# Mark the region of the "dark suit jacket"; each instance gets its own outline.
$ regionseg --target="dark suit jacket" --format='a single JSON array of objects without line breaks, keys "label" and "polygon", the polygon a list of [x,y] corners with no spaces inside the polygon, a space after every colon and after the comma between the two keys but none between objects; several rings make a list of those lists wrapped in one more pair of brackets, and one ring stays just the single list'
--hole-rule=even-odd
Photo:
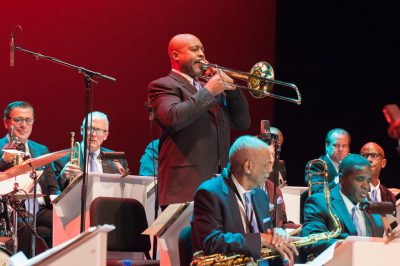
[{"label": "dark suit jacket", "polygon": [[380,183],[379,189],[380,187],[382,201],[387,201],[392,202],[396,207],[396,198],[392,192],[386,187]]},{"label": "dark suit jacket", "polygon": [[[64,180],[61,175],[61,172],[64,167],[70,160],[70,154],[59,159],[54,162],[54,171],[61,190],[64,190],[68,184],[69,180]],[[103,172],[106,173],[115,174],[119,173],[112,160],[102,160],[101,162],[102,164]],[[128,164],[126,160],[119,160],[122,166],[126,169],[128,166]],[[80,158],[80,162],[81,170],[83,169],[83,153],[81,150]],[[100,151],[105,152],[111,152],[112,150],[102,147],[100,147]]]},{"label": "dark suit jacket", "polygon": [[159,162],[158,171],[159,201],[161,206],[176,203],[192,201],[195,190],[201,183],[217,174],[227,164],[230,144],[230,129],[247,129],[250,124],[248,105],[245,97],[240,90],[232,91],[226,91],[226,94],[215,97],[202,87],[199,91],[182,76],[171,71],[170,75],[151,82],[149,86],[149,98],[155,114],[156,120],[160,125],[162,132],[159,143]]},{"label": "dark suit jacket", "polygon": [[[245,233],[237,200],[232,186],[234,185],[231,179],[228,167],[223,170],[222,174],[213,179],[208,180],[201,184],[196,193],[194,199],[194,205],[191,235],[193,252],[202,250],[207,254],[222,253],[227,254],[232,252],[241,253],[256,258],[260,258],[261,242],[261,238],[259,233]],[[268,196],[262,189],[253,189],[254,207],[258,225],[261,232],[265,232],[267,229],[272,227],[269,212]]]},{"label": "dark suit jacket", "polygon": [[[334,166],[329,159],[327,155],[322,156],[318,158],[321,159],[327,164],[328,178],[329,188],[332,189],[336,184],[334,181],[334,179],[338,174]],[[311,175],[311,179],[312,183],[320,183],[324,181],[324,179],[322,175]],[[323,184],[316,184],[312,186],[312,193],[324,192],[323,191]],[[311,172],[322,172],[323,170],[322,165],[320,164],[314,164],[311,168]],[[308,184],[308,180],[307,169],[305,169],[305,182],[307,186]]]},{"label": "dark suit jacket", "polygon": [[[327,205],[323,193],[317,193],[308,198],[305,205],[304,216],[304,222],[302,231],[303,237],[312,234],[325,232],[333,230],[333,223],[328,213]],[[330,197],[332,212],[339,218],[342,228],[341,234],[336,239],[343,239],[350,235],[357,235],[357,231],[340,193],[340,185],[336,185],[331,191]],[[382,221],[380,215],[364,213],[368,235],[376,237],[382,237],[384,232]],[[313,253],[317,255],[327,248],[327,247],[337,240],[335,239],[331,239],[327,241],[321,241],[306,247],[304,249],[307,254]]]},{"label": "dark suit jacket", "polygon": [[[43,194],[50,195],[55,195],[61,193],[56,179],[53,170],[52,164],[47,164],[35,170],[44,170],[41,176],[38,180]],[[45,154],[50,153],[47,147],[28,139],[28,145],[30,153],[32,158],[35,158]],[[0,158],[4,153],[1,149],[8,143],[9,143],[7,135],[0,140]],[[4,171],[11,167],[11,165],[7,163],[0,159],[0,171]],[[47,204],[48,203],[46,199]]]}]

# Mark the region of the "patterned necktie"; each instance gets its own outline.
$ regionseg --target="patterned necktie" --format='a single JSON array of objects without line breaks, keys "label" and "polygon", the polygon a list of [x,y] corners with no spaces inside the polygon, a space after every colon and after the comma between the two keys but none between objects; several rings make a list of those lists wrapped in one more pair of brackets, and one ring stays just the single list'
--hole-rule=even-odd
[{"label": "patterned necktie", "polygon": [[362,230],[360,226],[359,216],[358,218],[357,213],[357,206],[359,205],[357,205],[353,207],[351,217],[355,226],[357,231],[357,235],[360,236],[362,236],[363,235]]},{"label": "patterned necktie", "polygon": [[377,193],[377,191],[375,187],[371,192],[371,201],[375,203],[376,202],[378,202]]},{"label": "patterned necktie", "polygon": [[246,216],[249,222],[249,227],[250,233],[258,233],[259,231],[258,226],[256,221],[253,217],[253,211],[252,196],[251,191],[249,191],[244,193],[245,202],[245,206]]},{"label": "patterned necktie", "polygon": [[197,90],[198,92],[201,88],[201,85],[198,79],[197,78],[193,78],[193,85]]},{"label": "patterned necktie", "polygon": [[89,172],[99,172],[95,159],[96,155],[94,152],[90,152],[89,155],[90,162],[89,167]]}]

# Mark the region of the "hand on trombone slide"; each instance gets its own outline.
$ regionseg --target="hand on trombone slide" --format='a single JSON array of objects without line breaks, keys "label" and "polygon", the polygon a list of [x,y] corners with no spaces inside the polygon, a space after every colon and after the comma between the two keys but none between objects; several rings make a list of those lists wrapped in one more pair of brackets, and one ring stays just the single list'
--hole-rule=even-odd
[{"label": "hand on trombone slide", "polygon": [[[234,80],[226,74],[220,69],[218,68],[208,67],[204,73],[204,77],[210,77],[204,86],[209,92],[215,96],[221,93],[226,90],[235,90],[236,88],[234,84]],[[204,63],[209,63],[206,61],[204,61]]]}]

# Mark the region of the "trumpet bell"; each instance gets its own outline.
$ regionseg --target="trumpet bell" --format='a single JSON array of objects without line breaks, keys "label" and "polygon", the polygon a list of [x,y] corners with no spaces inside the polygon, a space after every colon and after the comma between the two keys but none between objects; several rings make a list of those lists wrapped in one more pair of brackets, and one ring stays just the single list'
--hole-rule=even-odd
[{"label": "trumpet bell", "polygon": [[260,61],[253,66],[250,72],[248,83],[249,92],[254,98],[261,99],[267,96],[267,94],[272,92],[273,84],[272,82],[266,82],[265,79],[274,80],[274,71],[271,65],[264,61]]}]

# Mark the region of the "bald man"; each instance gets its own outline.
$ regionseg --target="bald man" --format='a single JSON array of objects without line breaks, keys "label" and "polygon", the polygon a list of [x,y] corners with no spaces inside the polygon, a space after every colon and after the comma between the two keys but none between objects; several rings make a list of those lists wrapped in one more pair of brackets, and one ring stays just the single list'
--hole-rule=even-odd
[{"label": "bald man", "polygon": [[[168,52],[172,69],[168,75],[149,83],[149,99],[153,108],[156,120],[161,127],[162,131],[159,143],[159,164],[158,169],[159,201],[162,207],[172,203],[181,203],[193,200],[194,192],[201,182],[214,176],[227,164],[230,141],[230,129],[247,129],[250,124],[248,105],[246,99],[240,90],[236,90],[232,79],[223,72],[215,69],[208,69],[204,74],[199,62],[207,62],[204,53],[204,48],[201,42],[196,36],[189,34],[178,34],[169,41]],[[196,78],[200,75],[210,75],[211,77],[206,83],[202,83]]]},{"label": "bald man", "polygon": [[360,149],[360,154],[368,160],[371,164],[372,178],[370,185],[369,197],[373,202],[390,201],[395,205],[396,200],[394,194],[387,188],[381,184],[380,177],[380,173],[383,168],[385,168],[387,162],[384,151],[382,147],[376,143],[372,142],[368,142]]}]

